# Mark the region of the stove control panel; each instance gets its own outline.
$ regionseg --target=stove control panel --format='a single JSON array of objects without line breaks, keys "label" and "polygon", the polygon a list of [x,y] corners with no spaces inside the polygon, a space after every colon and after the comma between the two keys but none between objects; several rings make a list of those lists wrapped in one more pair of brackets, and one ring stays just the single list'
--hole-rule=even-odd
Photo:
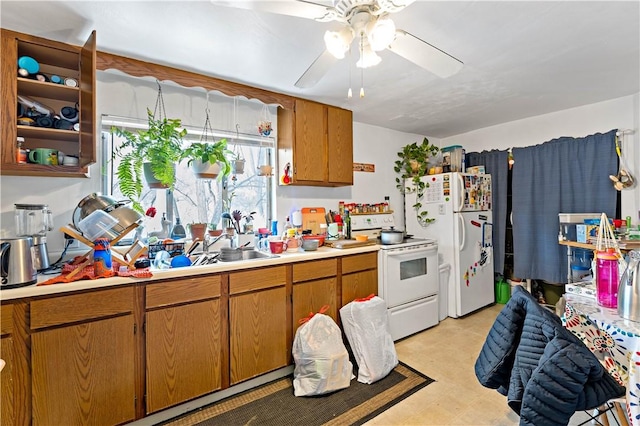
[{"label": "stove control panel", "polygon": [[392,213],[387,213],[383,214],[356,214],[351,216],[351,225],[352,231],[365,230],[372,230],[385,228],[389,228],[396,225],[395,224],[394,218]]}]

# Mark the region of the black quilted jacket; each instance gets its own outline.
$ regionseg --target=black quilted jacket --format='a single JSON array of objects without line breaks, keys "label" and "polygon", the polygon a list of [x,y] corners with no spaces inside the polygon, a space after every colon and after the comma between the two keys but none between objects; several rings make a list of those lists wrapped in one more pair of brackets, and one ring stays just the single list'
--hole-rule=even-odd
[{"label": "black quilted jacket", "polygon": [[580,340],[563,327],[559,318],[543,307],[522,287],[516,286],[510,300],[499,314],[488,335],[475,364],[475,373],[482,386],[494,389],[506,396],[509,406],[520,415],[520,425],[567,425],[574,412],[595,408],[612,398],[623,396],[626,391],[604,369],[598,360]]}]

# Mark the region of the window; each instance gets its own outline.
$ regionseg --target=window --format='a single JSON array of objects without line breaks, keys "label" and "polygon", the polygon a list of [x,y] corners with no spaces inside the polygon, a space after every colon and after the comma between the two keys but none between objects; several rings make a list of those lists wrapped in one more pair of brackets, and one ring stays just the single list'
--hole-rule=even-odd
[{"label": "window", "polygon": [[[274,141],[273,137],[215,131],[215,141],[225,137],[228,142],[228,148],[246,160],[243,173],[232,174],[222,179],[196,179],[185,160],[176,166],[176,184],[173,190],[143,188],[142,203],[145,209],[154,206],[158,212],[154,218],[146,217],[143,223],[144,228],[137,230],[139,236],[144,237],[151,232],[166,232],[169,236],[172,229],[163,229],[163,216],[175,225],[175,218],[179,218],[186,229],[188,224],[196,222],[214,224],[220,229],[229,225],[222,217],[222,212],[238,210],[244,215],[253,212],[254,223],[267,225],[271,217],[274,186],[273,177],[259,176],[259,166],[268,164],[272,165]],[[118,200],[126,199],[120,194],[115,173],[119,159],[113,156],[113,149],[123,140],[109,131],[114,124],[134,131],[145,125],[144,121],[122,117],[104,116],[102,123],[103,153],[103,192],[111,195]],[[188,133],[185,139],[185,147],[191,143],[199,141],[203,129],[196,129],[185,126]]]}]

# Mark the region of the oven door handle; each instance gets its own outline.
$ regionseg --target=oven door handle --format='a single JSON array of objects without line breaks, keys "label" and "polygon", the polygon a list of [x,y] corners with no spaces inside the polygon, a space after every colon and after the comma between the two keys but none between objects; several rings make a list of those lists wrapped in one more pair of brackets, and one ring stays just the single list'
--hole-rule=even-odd
[{"label": "oven door handle", "polygon": [[424,254],[426,256],[437,254],[437,247],[428,247],[426,248],[422,247],[413,248],[408,250],[396,249],[383,250],[384,254],[389,257],[394,257],[408,255],[412,255],[419,252]]}]

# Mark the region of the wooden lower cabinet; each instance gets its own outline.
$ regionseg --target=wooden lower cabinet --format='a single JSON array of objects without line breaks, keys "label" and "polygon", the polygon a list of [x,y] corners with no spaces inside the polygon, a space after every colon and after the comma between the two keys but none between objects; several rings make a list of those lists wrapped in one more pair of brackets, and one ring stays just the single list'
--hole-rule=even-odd
[{"label": "wooden lower cabinet", "polygon": [[290,357],[290,327],[288,323],[290,315],[286,281],[286,266],[278,266],[234,273],[229,275],[229,319],[230,351],[230,381],[232,385],[288,365]]},{"label": "wooden lower cabinet", "polygon": [[3,424],[11,425],[15,424],[14,418],[14,359],[13,350],[14,346],[13,329],[13,305],[4,305],[0,310],[0,358],[6,362],[5,366],[0,373],[0,419]]},{"label": "wooden lower cabinet", "polygon": [[[148,414],[221,389],[222,385],[222,338],[220,295],[220,275],[211,277],[187,279],[147,285],[147,308],[145,324],[146,340],[146,408]],[[185,302],[187,303],[174,306],[170,305]]]},{"label": "wooden lower cabinet", "polygon": [[33,425],[115,425],[135,419],[134,362],[134,320],[132,314],[36,332],[32,334],[32,361]]},{"label": "wooden lower cabinet", "polygon": [[2,304],[0,328],[0,356],[8,363],[0,374],[0,419],[2,424],[39,425],[119,425],[220,390],[292,364],[291,346],[299,319],[319,311],[325,304],[330,307],[326,313],[339,323],[339,308],[355,299],[377,293],[377,254],[373,252],[207,275],[147,282],[30,299],[7,300]]},{"label": "wooden lower cabinet", "polygon": [[311,312],[316,313],[325,305],[330,307],[324,314],[331,316],[337,323],[338,319],[338,311],[337,284],[338,280],[337,273],[337,258],[324,260],[297,263],[292,266],[293,270],[293,305],[292,309],[293,313],[293,331],[294,333],[300,325],[299,320],[308,316]]},{"label": "wooden lower cabinet", "polygon": [[136,341],[134,314],[134,291],[132,287],[125,287],[36,300],[31,302],[31,353],[32,425],[114,425],[134,420],[136,415],[135,368]]},{"label": "wooden lower cabinet", "polygon": [[342,306],[352,301],[357,298],[363,298],[373,294],[378,294],[377,252],[368,253],[342,257],[341,259],[342,265]]}]

